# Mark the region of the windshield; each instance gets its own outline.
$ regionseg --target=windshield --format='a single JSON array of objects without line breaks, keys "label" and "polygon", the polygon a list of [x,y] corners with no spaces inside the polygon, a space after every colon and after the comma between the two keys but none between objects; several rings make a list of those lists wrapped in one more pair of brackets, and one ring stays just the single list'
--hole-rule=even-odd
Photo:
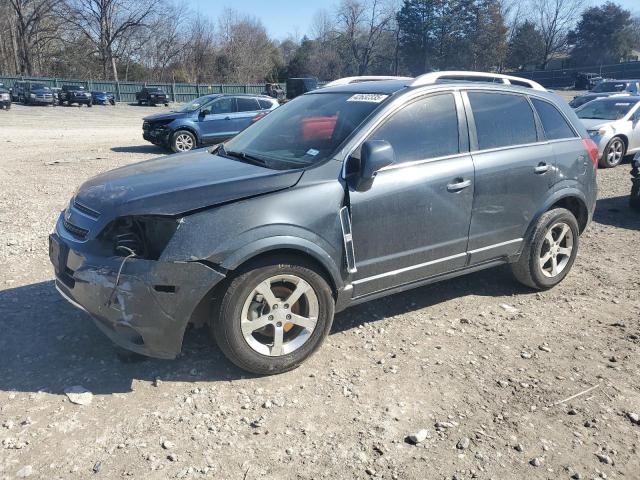
[{"label": "windshield", "polygon": [[595,86],[592,91],[597,93],[608,92],[620,92],[625,90],[627,85],[625,82],[612,82],[606,81],[608,82],[602,82]]},{"label": "windshield", "polygon": [[576,113],[579,118],[584,119],[618,120],[624,117],[638,102],[638,100],[626,100],[622,98],[610,98],[604,99],[595,100],[584,105],[577,109]]},{"label": "windshield", "polygon": [[48,89],[50,88],[43,84],[32,84],[31,87],[32,90],[50,90]]},{"label": "windshield", "polygon": [[195,99],[185,104],[180,108],[175,111],[180,112],[192,112],[197,110],[203,106],[211,102],[215,97],[205,96]]},{"label": "windshield", "polygon": [[267,168],[282,169],[304,168],[321,162],[331,157],[346,138],[386,99],[388,95],[341,93],[304,95],[275,110],[224,145],[226,152],[231,156],[257,160]]}]

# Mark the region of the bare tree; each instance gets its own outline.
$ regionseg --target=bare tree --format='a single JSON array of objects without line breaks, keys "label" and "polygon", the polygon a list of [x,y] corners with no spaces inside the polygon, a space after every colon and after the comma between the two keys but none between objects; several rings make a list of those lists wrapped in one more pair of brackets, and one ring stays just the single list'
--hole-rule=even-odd
[{"label": "bare tree", "polygon": [[232,10],[227,9],[219,19],[218,34],[220,58],[227,68],[224,80],[232,82],[259,82],[264,81],[266,77],[272,77],[275,72],[279,53],[274,43],[269,37],[263,24],[257,19],[250,16],[242,16]]},{"label": "bare tree", "polygon": [[584,0],[531,0],[532,11],[536,17],[535,22],[544,39],[544,47],[542,67],[546,69],[547,65],[553,56],[565,50],[567,43],[567,35],[570,30],[575,24],[581,11],[585,5]]},{"label": "bare tree", "polygon": [[18,69],[21,74],[33,75],[34,71],[34,61],[33,56],[34,52],[40,51],[42,47],[56,37],[57,25],[53,17],[53,11],[61,0],[9,0],[9,5],[13,11],[15,32],[16,50],[19,64]]},{"label": "bare tree", "polygon": [[118,54],[127,49],[127,43],[133,30],[146,27],[160,0],[66,0],[66,11],[69,22],[83,34],[94,46],[102,67],[104,78],[108,77],[107,71],[111,68],[113,80],[118,80],[118,73],[116,61]]},{"label": "bare tree", "polygon": [[364,75],[367,71],[382,35],[386,27],[393,18],[393,13],[382,0],[342,0],[337,13],[338,22],[346,45],[356,63],[357,75]]}]

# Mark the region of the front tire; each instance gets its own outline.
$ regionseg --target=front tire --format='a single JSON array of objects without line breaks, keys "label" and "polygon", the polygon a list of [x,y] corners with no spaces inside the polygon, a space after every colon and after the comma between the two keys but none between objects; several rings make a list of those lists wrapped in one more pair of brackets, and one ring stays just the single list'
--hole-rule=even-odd
[{"label": "front tire", "polygon": [[172,151],[176,153],[186,152],[196,148],[197,144],[196,138],[194,134],[186,130],[179,130],[173,134],[170,146]]},{"label": "front tire", "polygon": [[329,333],[332,324],[335,306],[331,289],[322,275],[310,264],[283,256],[259,263],[237,274],[230,282],[219,308],[219,314],[211,323],[211,331],[217,344],[228,359],[242,369],[262,375],[283,373],[296,368],[319,348]]},{"label": "front tire", "polygon": [[614,137],[607,145],[599,162],[599,166],[602,168],[611,168],[615,167],[621,163],[626,153],[626,146],[623,140],[619,137]]},{"label": "front tire", "polygon": [[575,260],[579,245],[579,227],[575,216],[569,211],[563,208],[556,208],[545,213],[538,221],[525,242],[521,255],[517,262],[511,265],[514,276],[521,283],[532,288],[540,290],[550,289],[562,281],[568,274]]}]

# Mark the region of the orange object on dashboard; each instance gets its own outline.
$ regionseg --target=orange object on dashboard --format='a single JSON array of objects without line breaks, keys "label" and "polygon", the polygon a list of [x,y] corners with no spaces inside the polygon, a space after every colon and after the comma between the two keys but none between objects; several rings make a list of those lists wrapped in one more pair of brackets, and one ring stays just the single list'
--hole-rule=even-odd
[{"label": "orange object on dashboard", "polygon": [[312,117],[303,119],[302,124],[303,139],[306,141],[311,140],[329,140],[331,139],[336,126],[337,116],[331,116],[329,117]]}]

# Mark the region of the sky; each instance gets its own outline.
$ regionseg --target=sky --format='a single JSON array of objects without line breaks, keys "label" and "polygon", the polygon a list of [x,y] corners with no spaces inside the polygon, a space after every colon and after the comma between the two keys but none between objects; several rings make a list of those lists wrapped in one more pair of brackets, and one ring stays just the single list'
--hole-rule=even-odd
[{"label": "sky", "polygon": [[[250,14],[262,20],[270,35],[281,40],[290,35],[296,38],[300,38],[309,31],[313,15],[319,10],[324,8],[330,11],[338,4],[339,0],[207,0],[190,0],[186,3],[195,11],[206,15],[214,19],[226,8],[231,8],[243,14]],[[640,14],[640,0],[614,0],[615,2],[637,14]],[[588,0],[584,3],[596,6],[604,4],[606,0]]]}]

